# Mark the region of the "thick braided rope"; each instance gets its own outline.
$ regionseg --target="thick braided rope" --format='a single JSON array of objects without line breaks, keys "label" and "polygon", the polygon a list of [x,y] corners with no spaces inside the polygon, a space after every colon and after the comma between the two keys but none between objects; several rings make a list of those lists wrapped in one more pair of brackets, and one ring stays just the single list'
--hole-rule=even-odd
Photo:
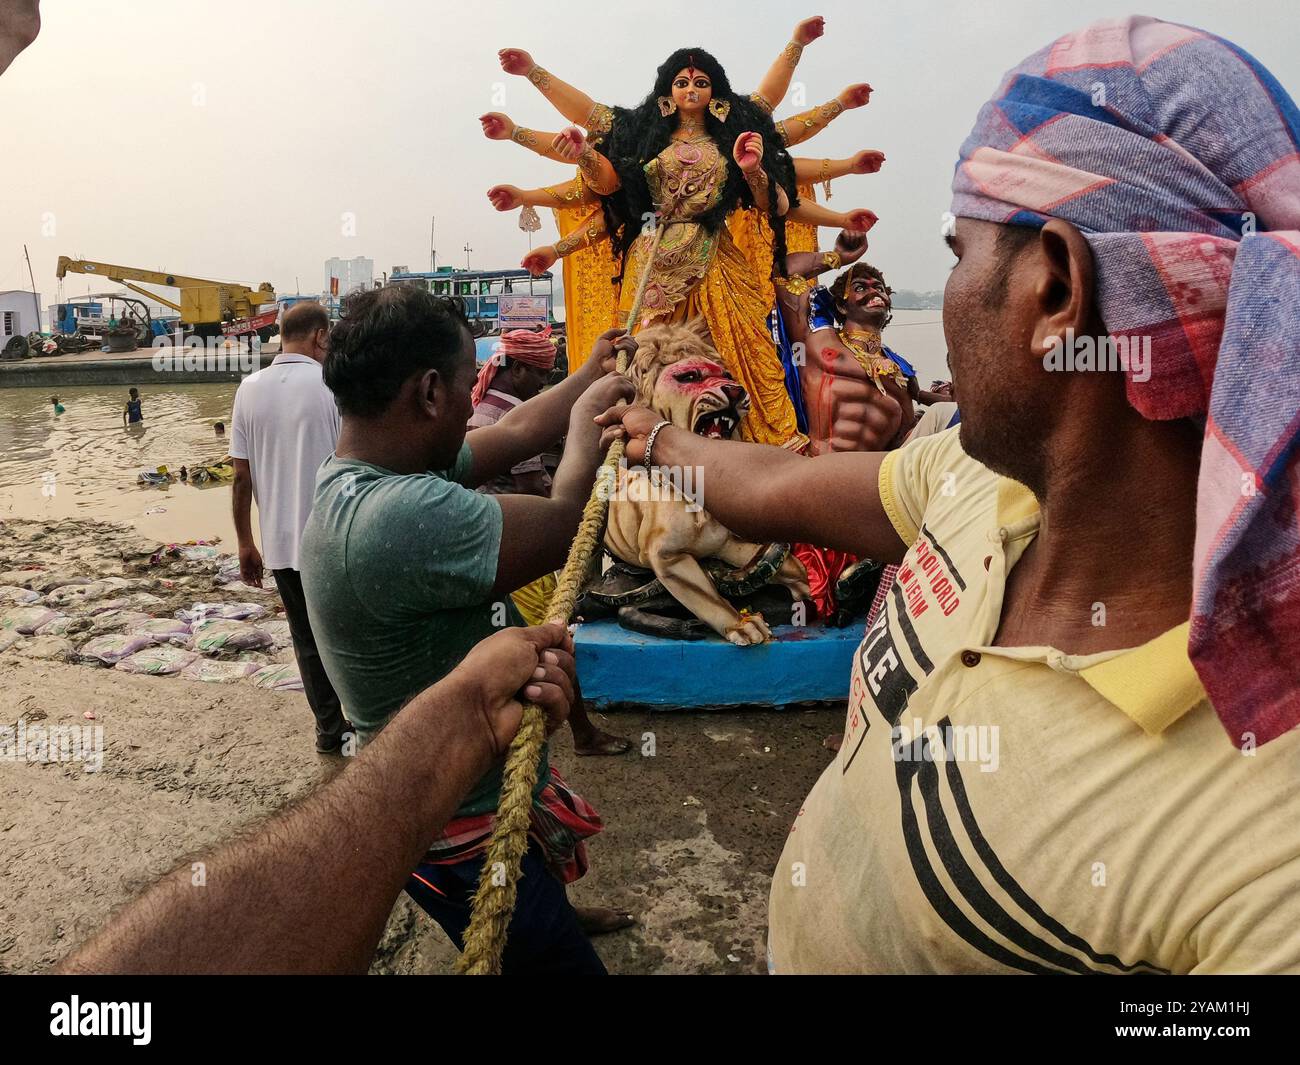
[{"label": "thick braided rope", "polygon": [[[524,706],[522,723],[508,750],[496,819],[490,837],[457,972],[468,975],[499,975],[509,922],[515,906],[522,859],[527,847],[532,794],[537,782],[537,765],[545,738],[545,716],[540,707],[530,703]],[[547,611],[547,620],[567,624],[575,608],[579,593],[602,533],[608,505],[624,450],[624,441],[615,440],[599,468],[568,557],[560,575]],[[663,230],[660,224],[656,229],[628,318],[629,328],[637,321],[644,293]],[[618,352],[618,373],[627,372],[627,353]]]}]

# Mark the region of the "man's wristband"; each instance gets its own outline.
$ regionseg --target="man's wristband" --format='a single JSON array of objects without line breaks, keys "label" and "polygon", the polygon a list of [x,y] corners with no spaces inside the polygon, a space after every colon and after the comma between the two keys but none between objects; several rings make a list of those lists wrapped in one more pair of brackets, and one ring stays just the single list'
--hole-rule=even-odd
[{"label": "man's wristband", "polygon": [[643,464],[647,471],[652,470],[652,463],[651,459],[652,449],[660,430],[667,426],[671,426],[671,422],[667,420],[662,420],[655,425],[647,436]]}]

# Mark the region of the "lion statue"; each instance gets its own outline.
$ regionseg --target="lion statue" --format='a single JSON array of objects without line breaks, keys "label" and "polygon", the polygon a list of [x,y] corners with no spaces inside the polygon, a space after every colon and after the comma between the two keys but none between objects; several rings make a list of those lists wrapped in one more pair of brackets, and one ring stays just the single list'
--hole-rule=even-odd
[{"label": "lion statue", "polygon": [[[621,624],[638,631],[696,640],[711,630],[737,646],[759,645],[772,637],[769,625],[757,606],[789,612],[793,601],[811,598],[805,567],[790,553],[789,544],[761,545],[741,540],[709,515],[693,498],[698,491],[686,470],[680,474],[623,465],[611,498],[604,545],[617,561],[588,591],[588,601],[617,610]],[[697,319],[685,325],[655,325],[637,333],[638,346],[629,373],[637,388],[636,400],[672,423],[714,440],[734,438],[750,405],[746,390],[730,376],[711,344],[704,323]],[[676,605],[686,610],[688,619],[679,622],[649,612]]]}]

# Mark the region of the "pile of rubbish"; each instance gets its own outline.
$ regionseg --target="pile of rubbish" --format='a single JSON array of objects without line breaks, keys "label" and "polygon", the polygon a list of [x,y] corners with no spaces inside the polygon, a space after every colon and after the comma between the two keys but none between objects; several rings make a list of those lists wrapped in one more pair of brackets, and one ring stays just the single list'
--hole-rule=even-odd
[{"label": "pile of rubbish", "polygon": [[234,466],[228,455],[227,457],[207,464],[197,464],[191,467],[181,466],[179,474],[171,472],[168,466],[162,465],[153,470],[140,471],[137,475],[137,483],[144,486],[157,487],[164,487],[177,482],[187,482],[196,486],[231,482],[234,478]]},{"label": "pile of rubbish", "polygon": [[57,334],[50,336],[37,332],[33,332],[26,335],[16,335],[7,342],[0,354],[0,359],[7,361],[14,361],[28,358],[80,353],[100,348],[100,342],[79,334]]},{"label": "pile of rubbish", "polygon": [[[162,546],[136,564],[141,576],[107,576],[37,565],[0,572],[0,652],[158,676],[176,676],[212,683],[244,682],[274,690],[303,690],[294,657],[288,623],[279,607],[273,578],[268,574],[261,589],[241,582],[237,557],[221,553],[213,543],[192,542]],[[202,588],[204,599],[191,599]]]}]

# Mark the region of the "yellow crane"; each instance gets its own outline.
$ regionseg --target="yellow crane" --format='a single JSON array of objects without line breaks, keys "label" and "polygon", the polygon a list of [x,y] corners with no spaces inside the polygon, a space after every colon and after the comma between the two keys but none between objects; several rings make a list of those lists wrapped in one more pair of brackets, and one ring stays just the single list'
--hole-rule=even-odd
[{"label": "yellow crane", "polygon": [[[255,289],[242,284],[218,281],[132,267],[59,256],[56,275],[61,281],[69,272],[107,278],[177,311],[184,326],[201,335],[235,334],[258,332],[264,341],[273,331],[275,311],[259,312],[261,306],[276,303],[276,293],[267,281]],[[136,282],[179,289],[180,299],[178,303],[142,286]]]}]

